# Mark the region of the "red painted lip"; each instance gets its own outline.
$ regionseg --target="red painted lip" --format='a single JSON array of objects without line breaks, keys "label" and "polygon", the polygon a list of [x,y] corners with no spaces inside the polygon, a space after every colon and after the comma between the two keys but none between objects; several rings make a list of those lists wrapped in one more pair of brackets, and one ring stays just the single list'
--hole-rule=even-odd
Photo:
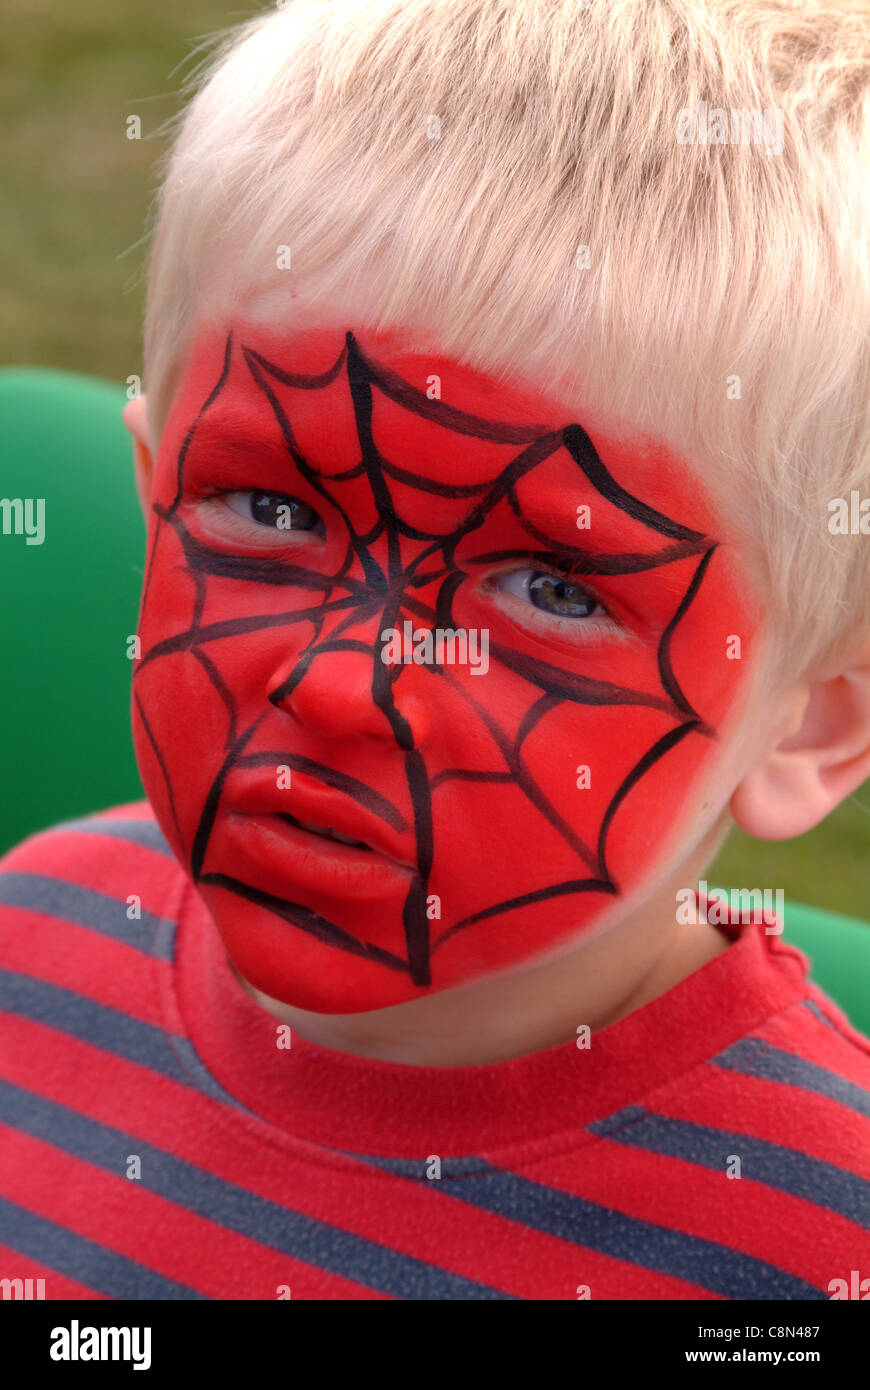
[{"label": "red painted lip", "polygon": [[[229,774],[222,790],[220,814],[256,820],[300,849],[325,851],[338,863],[370,863],[374,857],[387,860],[404,871],[417,869],[416,844],[413,828],[399,812],[390,815],[395,824],[389,824],[380,816],[308,774],[291,772],[291,788],[281,789],[275,785],[273,773],[265,767],[258,775],[247,770]],[[368,850],[342,843],[292,825],[281,818],[283,814],[336,831],[369,845]]]},{"label": "red painted lip", "polygon": [[228,811],[216,826],[215,846],[220,854],[220,847],[231,844],[253,870],[257,882],[280,896],[288,883],[319,894],[366,899],[405,895],[412,870],[372,850],[346,845],[290,824],[275,814],[252,815],[244,812]]}]

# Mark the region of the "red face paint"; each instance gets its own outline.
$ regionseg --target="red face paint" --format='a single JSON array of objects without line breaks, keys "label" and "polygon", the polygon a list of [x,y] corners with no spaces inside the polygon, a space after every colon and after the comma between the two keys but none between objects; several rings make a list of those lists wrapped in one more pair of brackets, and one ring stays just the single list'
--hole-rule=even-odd
[{"label": "red face paint", "polygon": [[[589,434],[563,407],[536,392],[508,388],[450,361],[403,352],[393,336],[321,328],[285,336],[240,326],[200,336],[177,394],[156,463],[133,701],[135,746],[143,781],[159,823],[209,909],[237,970],[260,991],[305,1010],[352,1013],[391,1005],[533,960],[587,929],[659,861],[742,683],[751,628],[745,599],[695,480],[666,453]],[[354,847],[304,828],[312,824],[365,843]],[[726,657],[731,634],[742,638],[742,660]]]}]

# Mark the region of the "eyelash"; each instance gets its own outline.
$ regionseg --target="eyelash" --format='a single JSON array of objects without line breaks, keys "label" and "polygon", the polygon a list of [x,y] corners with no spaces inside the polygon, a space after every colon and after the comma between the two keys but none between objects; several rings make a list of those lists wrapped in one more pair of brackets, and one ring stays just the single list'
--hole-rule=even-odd
[{"label": "eyelash", "polygon": [[[529,552],[529,565],[490,572],[478,586],[478,591],[499,595],[505,601],[495,604],[503,611],[513,609],[522,624],[546,635],[563,634],[575,642],[586,640],[592,635],[599,637],[626,633],[623,625],[614,617],[605,601],[595,589],[573,571],[573,557],[564,556],[564,566],[534,563],[534,552]],[[567,618],[545,612],[514,594],[493,587],[501,577],[527,574],[550,574],[556,579],[575,583],[604,611],[600,614],[593,613],[583,617]],[[261,532],[265,529],[252,519],[248,520],[227,504],[229,496],[251,496],[261,492],[276,497],[285,495],[271,492],[267,489],[230,489],[213,486],[202,491],[196,501],[207,508],[206,517],[218,505],[224,522],[237,531],[240,540],[243,531],[249,536],[251,527]],[[318,532],[296,530],[295,535],[317,536]],[[282,539],[282,549],[286,544],[286,534]]]},{"label": "eyelash", "polygon": [[[233,496],[243,497],[263,494],[275,497],[287,497],[288,501],[300,500],[284,494],[274,493],[267,489],[252,489],[222,488],[213,485],[207,490],[203,490],[194,499],[194,504],[207,521],[217,513],[222,524],[229,527],[239,540],[251,537],[252,532],[262,534],[267,529],[259,525],[251,517],[246,518],[230,506],[227,499]],[[258,545],[264,551],[286,548],[288,535],[319,536],[317,531],[293,530],[288,527],[286,531],[277,533],[280,537],[280,546]]]},{"label": "eyelash", "polygon": [[[563,633],[575,642],[587,640],[593,634],[598,637],[625,633],[624,625],[617,620],[598,591],[573,570],[574,562],[570,556],[564,556],[564,566],[534,563],[534,555],[529,554],[529,565],[492,572],[485,577],[479,587],[481,591],[487,590],[507,600],[507,604],[497,603],[500,608],[509,607],[523,614],[522,622],[546,634]],[[552,575],[556,579],[574,583],[603,610],[600,614],[593,613],[581,618],[566,618],[537,609],[531,602],[526,602],[515,595],[492,587],[500,578],[528,573]]]}]

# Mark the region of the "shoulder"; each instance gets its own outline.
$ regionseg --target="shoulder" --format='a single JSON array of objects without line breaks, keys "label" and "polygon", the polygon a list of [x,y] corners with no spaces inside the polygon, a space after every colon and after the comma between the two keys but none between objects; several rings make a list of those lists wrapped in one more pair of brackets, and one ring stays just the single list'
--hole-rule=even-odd
[{"label": "shoulder", "polygon": [[184,876],[155,820],[149,804],[143,801],[116,807],[56,825],[31,835],[0,858],[0,954],[25,932],[30,943],[45,935],[56,937],[60,927],[84,927],[121,940],[131,932],[141,945],[159,921],[170,915],[180,896]]},{"label": "shoulder", "polygon": [[112,845],[123,854],[122,846],[140,847],[167,855],[171,854],[148,801],[139,801],[110,808],[65,821],[33,833],[0,856],[0,873],[33,867],[41,863],[85,862],[105,859]]},{"label": "shoulder", "polygon": [[818,1245],[841,1238],[846,1246],[870,1248],[870,1041],[854,1029],[838,1006],[814,985],[808,983],[805,996],[712,1058],[707,1070],[715,1079],[709,1088],[699,1083],[695,1095],[705,1123],[725,1131],[741,1161],[738,1172],[765,1191],[772,1205],[785,1201],[796,1218],[801,1209],[813,1226]]},{"label": "shoulder", "polygon": [[854,1028],[841,1008],[815,984],[807,982],[804,996],[713,1058],[713,1064],[743,1079],[747,1096],[752,1082],[764,1086],[770,1099],[778,1098],[783,1107],[793,1114],[820,1098],[838,1102],[862,1117],[870,1120],[870,1040]]},{"label": "shoulder", "polygon": [[870,1261],[870,1043],[851,1027],[840,1010],[815,986],[805,984],[798,997],[708,1057],[647,1094],[643,1100],[590,1126],[608,1148],[589,1154],[605,1177],[609,1205],[643,1219],[643,1230],[632,1229],[630,1259],[657,1260],[659,1270],[724,1297],[744,1299],[800,1299],[830,1297],[833,1281]]},{"label": "shoulder", "polygon": [[54,826],[27,838],[0,859],[0,1113],[4,1125],[37,1135],[67,1154],[97,1141],[86,1137],[89,1106],[109,1124],[128,1090],[147,1089],[151,1070],[182,1080],[173,1038],[177,1028],[172,1013],[177,925],[191,883],[164,842],[148,805],[136,803]]}]

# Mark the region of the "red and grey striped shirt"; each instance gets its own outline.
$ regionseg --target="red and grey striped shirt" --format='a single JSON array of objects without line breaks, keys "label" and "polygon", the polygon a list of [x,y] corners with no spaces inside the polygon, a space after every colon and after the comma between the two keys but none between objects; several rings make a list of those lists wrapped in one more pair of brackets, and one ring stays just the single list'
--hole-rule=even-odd
[{"label": "red and grey striped shirt", "polygon": [[759,926],[730,927],[734,944],[670,991],[592,1037],[589,1049],[570,1043],[494,1065],[438,1068],[365,1060],[293,1038],[238,985],[206,910],[143,802],[34,835],[0,861],[0,1279],[44,1279],[46,1299],[798,1299],[830,1299],[835,1281],[870,1277],[870,1044],[806,977],[806,957]]}]

